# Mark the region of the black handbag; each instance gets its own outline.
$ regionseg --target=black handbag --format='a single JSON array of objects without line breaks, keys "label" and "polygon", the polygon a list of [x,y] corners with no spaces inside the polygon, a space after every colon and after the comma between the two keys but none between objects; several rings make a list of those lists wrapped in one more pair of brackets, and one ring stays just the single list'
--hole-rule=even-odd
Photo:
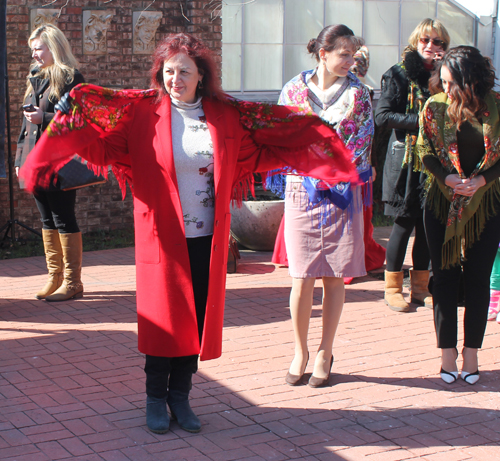
[{"label": "black handbag", "polygon": [[59,189],[64,191],[76,189],[93,185],[103,184],[107,180],[101,175],[96,175],[92,170],[88,168],[86,162],[76,155],[72,160],[65,165],[57,172]]}]

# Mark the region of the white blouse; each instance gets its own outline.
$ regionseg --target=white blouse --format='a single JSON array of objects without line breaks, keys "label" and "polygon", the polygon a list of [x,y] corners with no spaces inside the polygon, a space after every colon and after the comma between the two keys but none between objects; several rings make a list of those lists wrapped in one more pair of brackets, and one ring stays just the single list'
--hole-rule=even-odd
[{"label": "white blouse", "polygon": [[171,98],[172,102],[172,142],[175,167],[180,199],[184,218],[185,232],[187,238],[207,236],[213,234],[214,212],[214,154],[212,141],[203,110],[200,97],[194,104],[188,104]]}]

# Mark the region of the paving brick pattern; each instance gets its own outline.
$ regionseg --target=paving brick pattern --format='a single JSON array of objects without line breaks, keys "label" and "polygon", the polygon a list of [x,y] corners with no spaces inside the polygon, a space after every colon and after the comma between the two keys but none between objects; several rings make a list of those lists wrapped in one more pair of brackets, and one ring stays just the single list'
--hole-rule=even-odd
[{"label": "paving brick pattern", "polygon": [[[448,386],[439,379],[439,355],[436,349],[431,309],[419,307],[404,315],[390,311],[383,302],[383,283],[375,273],[357,280],[346,289],[346,303],[334,346],[335,363],[329,388],[289,387],[283,381],[293,354],[293,338],[288,309],[290,282],[286,268],[273,266],[269,253],[243,251],[238,273],[228,275],[223,354],[221,359],[201,363],[193,384],[192,405],[203,424],[200,434],[188,434],[173,423],[167,435],[150,434],[145,425],[144,359],[136,348],[135,282],[133,248],[84,253],[83,279],[87,293],[82,300],[52,304],[33,299],[33,293],[45,282],[44,260],[38,257],[0,262],[0,461],[93,460],[119,461],[130,460],[371,460],[497,460],[500,455],[500,361],[497,349],[500,344],[500,325],[489,321],[483,348],[480,353],[481,381],[473,387],[461,381]],[[321,333],[321,288],[318,280],[310,329],[311,370]],[[377,228],[376,237],[382,242],[388,240],[388,228]]]}]

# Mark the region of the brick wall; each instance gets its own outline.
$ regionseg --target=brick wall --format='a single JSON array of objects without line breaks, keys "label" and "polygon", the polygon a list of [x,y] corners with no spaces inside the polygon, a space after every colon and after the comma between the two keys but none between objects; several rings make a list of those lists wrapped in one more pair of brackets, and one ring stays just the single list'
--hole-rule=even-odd
[{"label": "brick wall", "polygon": [[[63,8],[57,24],[65,33],[80,64],[80,69],[87,82],[112,88],[149,88],[149,71],[152,61],[150,55],[132,54],[132,12],[144,10],[153,1],[115,0],[109,1],[69,0],[68,5]],[[19,110],[26,86],[26,77],[31,60],[27,39],[30,33],[30,10],[47,4],[49,0],[7,0],[7,38],[12,151],[15,156],[17,138],[21,127],[21,114]],[[129,191],[125,200],[121,201],[121,192],[115,179],[111,173],[107,184],[85,188],[77,191],[77,218],[82,232],[126,228],[132,225],[132,201]],[[220,60],[221,50],[221,25],[219,19],[212,20],[207,1],[155,1],[148,11],[161,11],[163,16],[156,34],[156,44],[169,33],[186,32],[205,40]],[[107,34],[107,54],[100,56],[83,54],[82,11],[99,9],[112,10],[113,16]],[[32,197],[19,189],[14,178],[14,196],[15,218],[32,228],[41,229],[39,214]],[[7,179],[0,179],[0,228],[9,218],[9,188]],[[67,0],[57,0],[50,8],[61,8]],[[19,227],[15,233],[25,236],[27,232]]]}]

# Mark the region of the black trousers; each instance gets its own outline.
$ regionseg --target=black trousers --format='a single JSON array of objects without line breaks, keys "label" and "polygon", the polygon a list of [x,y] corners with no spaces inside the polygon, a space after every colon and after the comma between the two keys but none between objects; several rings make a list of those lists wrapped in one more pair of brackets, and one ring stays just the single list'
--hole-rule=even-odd
[{"label": "black trousers", "polygon": [[[146,395],[158,398],[167,398],[169,391],[176,391],[175,395],[183,394],[187,400],[191,386],[191,378],[198,368],[198,355],[179,357],[159,357],[146,355],[145,371],[146,375]],[[200,342],[202,338],[208,290],[212,236],[195,238],[188,238],[187,241],[194,295]]]},{"label": "black trousers", "polygon": [[34,195],[37,207],[41,215],[43,229],[50,230],[57,230],[61,233],[75,233],[80,231],[77,223],[75,214],[76,190],[66,191],[56,190],[54,191],[37,191]]},{"label": "black trousers", "polygon": [[[463,264],[464,302],[465,307],[464,320],[464,346],[470,348],[481,348],[487,322],[487,317],[490,293],[490,276],[500,239],[500,213],[487,221],[484,229],[479,238],[471,248],[467,250]],[[446,269],[441,269],[441,252],[445,234],[446,226],[439,221],[431,210],[426,207],[424,213],[425,228],[431,257],[433,276],[433,283],[432,292],[434,308],[434,319],[438,348],[454,348],[457,344],[457,324],[458,320],[457,307],[461,269],[459,265]]]},{"label": "black trousers", "polygon": [[402,270],[409,239],[413,230],[415,229],[415,238],[413,244],[412,254],[413,268],[416,270],[428,270],[430,259],[425,233],[423,219],[423,215],[415,218],[411,217],[397,217],[394,223],[386,250],[386,270],[398,272]]}]

